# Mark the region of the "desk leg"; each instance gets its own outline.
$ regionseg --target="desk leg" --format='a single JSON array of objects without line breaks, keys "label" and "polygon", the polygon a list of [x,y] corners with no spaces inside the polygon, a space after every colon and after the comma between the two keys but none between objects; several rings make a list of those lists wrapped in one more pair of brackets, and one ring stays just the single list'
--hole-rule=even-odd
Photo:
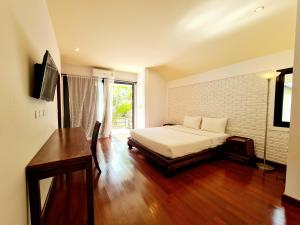
[{"label": "desk leg", "polygon": [[87,201],[88,219],[88,225],[94,225],[94,204],[93,181],[92,164],[92,160],[89,161],[91,162],[87,165],[86,172],[86,187]]},{"label": "desk leg", "polygon": [[30,179],[28,182],[29,194],[30,208],[31,220],[31,224],[34,225],[41,225],[41,206],[40,193],[40,189],[39,180],[34,179]]}]

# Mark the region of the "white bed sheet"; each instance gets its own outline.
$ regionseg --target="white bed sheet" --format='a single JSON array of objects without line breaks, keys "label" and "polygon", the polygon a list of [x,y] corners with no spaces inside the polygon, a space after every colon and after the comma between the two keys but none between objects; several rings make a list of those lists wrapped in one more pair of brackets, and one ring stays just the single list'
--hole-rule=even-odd
[{"label": "white bed sheet", "polygon": [[198,152],[206,149],[215,147],[224,143],[226,139],[229,135],[225,134],[216,133],[189,128],[179,125],[173,126],[156,127],[152,128],[138,129],[131,130],[131,137],[150,149],[166,157],[171,158],[175,158]]}]

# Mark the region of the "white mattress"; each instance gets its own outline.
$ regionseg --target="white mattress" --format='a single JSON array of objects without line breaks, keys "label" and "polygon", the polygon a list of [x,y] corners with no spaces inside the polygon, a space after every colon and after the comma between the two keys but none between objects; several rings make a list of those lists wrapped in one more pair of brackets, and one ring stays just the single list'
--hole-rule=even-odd
[{"label": "white mattress", "polygon": [[131,130],[131,137],[140,143],[152,150],[166,157],[171,158],[175,158],[198,152],[206,149],[215,147],[224,143],[226,139],[229,135],[227,134],[214,133],[197,129],[188,128],[180,125],[174,126],[169,126],[149,128],[141,129],[137,129]]}]

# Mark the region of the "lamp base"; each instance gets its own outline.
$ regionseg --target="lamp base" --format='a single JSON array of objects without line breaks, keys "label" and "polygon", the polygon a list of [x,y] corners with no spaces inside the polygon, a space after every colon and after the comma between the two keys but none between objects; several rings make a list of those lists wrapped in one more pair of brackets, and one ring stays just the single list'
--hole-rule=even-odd
[{"label": "lamp base", "polygon": [[256,165],[258,168],[258,169],[266,171],[270,171],[274,170],[274,167],[271,166],[267,164],[261,163],[256,163]]}]

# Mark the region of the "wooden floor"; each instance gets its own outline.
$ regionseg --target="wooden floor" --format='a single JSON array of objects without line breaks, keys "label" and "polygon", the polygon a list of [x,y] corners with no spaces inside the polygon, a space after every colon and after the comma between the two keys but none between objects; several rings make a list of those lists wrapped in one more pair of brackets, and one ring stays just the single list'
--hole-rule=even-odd
[{"label": "wooden floor", "polygon": [[[223,225],[228,224],[232,225],[247,224],[251,225],[262,224],[272,224],[276,225],[287,224],[300,224],[300,208],[296,208],[290,205],[281,203],[281,195],[284,190],[284,172],[276,171],[265,175],[257,169],[224,160],[218,160],[202,163],[178,173],[174,177],[167,178],[149,161],[137,152],[129,152],[125,141],[114,138],[112,142],[108,139],[100,141],[98,150],[101,161],[100,165],[102,172],[100,178],[94,170],[94,197],[95,225],[104,225],[133,224],[140,225],[147,224],[151,225],[188,224],[210,225],[214,224]],[[55,187],[54,198],[46,225],[81,225],[86,224],[85,194],[84,177],[80,171],[72,175],[72,179],[67,186],[65,180],[59,178]]]}]

